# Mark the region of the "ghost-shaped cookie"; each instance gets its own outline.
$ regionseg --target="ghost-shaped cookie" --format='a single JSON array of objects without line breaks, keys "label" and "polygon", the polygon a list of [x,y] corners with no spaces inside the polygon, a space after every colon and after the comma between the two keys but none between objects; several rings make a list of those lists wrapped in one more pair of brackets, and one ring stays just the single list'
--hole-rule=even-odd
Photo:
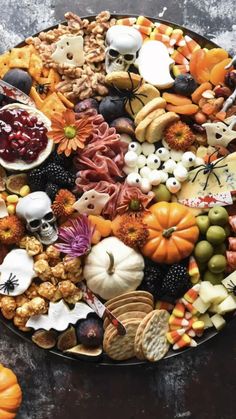
[{"label": "ghost-shaped cookie", "polygon": [[60,38],[60,40],[55,43],[56,47],[55,51],[52,53],[51,57],[56,63],[71,66],[82,66],[85,60],[84,56],[83,43],[83,37],[79,35],[80,36],[69,36],[65,35]]},{"label": "ghost-shaped cookie", "polygon": [[222,122],[216,122],[214,123],[210,122],[212,123],[207,123],[203,124],[203,126],[206,130],[207,138],[207,143],[212,146],[219,146],[227,147],[230,142],[235,139],[236,139],[236,131],[232,129],[232,124],[230,125],[229,126]]},{"label": "ghost-shaped cookie", "polygon": [[151,84],[160,89],[169,88],[174,84],[174,80],[170,74],[170,67],[175,61],[170,57],[166,46],[161,42],[155,40],[151,40],[144,43],[140,49],[138,58],[136,61],[136,65],[138,66],[139,72],[141,76],[146,82]]},{"label": "ghost-shaped cookie", "polygon": [[3,262],[0,266],[0,294],[14,296],[20,295],[24,293],[29,287],[32,281],[36,274],[33,268],[34,264],[33,258],[23,249],[13,249],[5,257]]},{"label": "ghost-shaped cookie", "polygon": [[103,209],[107,203],[110,197],[109,195],[110,194],[97,192],[97,191],[93,189],[91,190],[86,192],[74,203],[73,208],[81,214],[94,215],[100,215]]}]

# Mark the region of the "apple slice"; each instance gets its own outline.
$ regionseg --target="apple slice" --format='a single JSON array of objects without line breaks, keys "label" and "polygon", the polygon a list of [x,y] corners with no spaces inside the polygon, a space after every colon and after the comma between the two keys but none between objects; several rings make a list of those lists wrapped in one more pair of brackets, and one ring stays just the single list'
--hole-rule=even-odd
[{"label": "apple slice", "polygon": [[214,326],[218,331],[220,330],[225,326],[226,322],[224,318],[219,314],[215,314],[215,315],[211,317],[211,320]]}]

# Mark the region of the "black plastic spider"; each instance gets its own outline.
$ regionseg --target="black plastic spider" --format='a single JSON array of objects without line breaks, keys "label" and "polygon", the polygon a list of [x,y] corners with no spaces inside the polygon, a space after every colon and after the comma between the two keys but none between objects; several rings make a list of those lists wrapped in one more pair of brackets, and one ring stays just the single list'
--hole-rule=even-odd
[{"label": "black plastic spider", "polygon": [[121,89],[117,88],[113,83],[112,86],[124,100],[124,105],[126,105],[128,103],[132,113],[134,114],[134,112],[132,106],[132,100],[136,99],[144,106],[145,104],[141,98],[142,97],[147,97],[147,95],[143,93],[137,93],[143,82],[143,79],[141,78],[137,86],[135,87],[133,80],[130,73],[129,71],[128,73],[131,84],[131,89],[127,88],[125,89]]},{"label": "black plastic spider", "polygon": [[232,280],[231,281],[230,279],[229,284],[227,284],[227,288],[229,292],[232,292],[236,297],[236,286]]},{"label": "black plastic spider", "polygon": [[214,154],[218,152],[218,150],[215,150],[213,153],[208,156],[208,160],[206,164],[202,164],[198,166],[195,167],[195,169],[201,168],[196,172],[196,173],[192,180],[191,179],[192,184],[196,179],[199,173],[202,172],[203,172],[203,174],[207,175],[206,181],[204,186],[203,190],[205,190],[208,184],[209,179],[211,174],[213,174],[215,177],[220,187],[220,184],[221,186],[220,180],[216,173],[214,173],[214,170],[221,168],[227,167],[227,164],[218,166],[218,164],[226,158],[226,156],[221,157],[221,158],[216,161],[212,161],[211,163],[211,158]]},{"label": "black plastic spider", "polygon": [[50,83],[40,84],[40,83],[35,85],[37,86],[35,87],[37,92],[40,94],[44,94],[45,92],[45,95],[48,91]]},{"label": "black plastic spider", "polygon": [[8,279],[8,280],[4,283],[0,285],[0,290],[3,290],[3,292],[7,292],[9,294],[10,291],[14,291],[15,287],[19,285],[19,281],[20,280],[16,279],[16,275],[13,275],[11,272]]}]

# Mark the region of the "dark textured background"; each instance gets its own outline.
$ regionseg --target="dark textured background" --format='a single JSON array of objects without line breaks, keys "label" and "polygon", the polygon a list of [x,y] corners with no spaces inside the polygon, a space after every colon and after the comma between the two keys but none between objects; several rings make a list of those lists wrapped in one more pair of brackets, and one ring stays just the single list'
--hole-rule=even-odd
[{"label": "dark textured background", "polygon": [[[204,419],[234,419],[236,415],[235,391],[236,387],[236,339],[236,320],[219,335],[203,346],[184,354],[161,362],[154,366],[126,367],[101,367],[83,363],[69,362],[58,357],[53,356],[22,340],[0,325],[0,362],[15,369],[22,387],[24,396],[23,403],[17,419],[89,419],[93,418],[114,419],[174,419],[181,418]],[[12,46],[30,35],[62,20],[65,12],[70,10],[81,15],[92,14],[108,8],[111,12],[144,14],[176,22],[194,30],[206,36],[232,52],[236,50],[236,25],[234,25],[234,12],[235,0],[105,0],[101,1],[93,0],[0,0],[1,15],[0,26],[0,52]]]}]

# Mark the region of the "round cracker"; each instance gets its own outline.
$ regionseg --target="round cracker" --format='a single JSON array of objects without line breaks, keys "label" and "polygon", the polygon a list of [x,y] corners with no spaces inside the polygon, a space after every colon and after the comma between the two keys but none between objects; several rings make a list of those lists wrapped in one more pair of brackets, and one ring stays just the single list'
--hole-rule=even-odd
[{"label": "round cracker", "polygon": [[139,324],[139,320],[130,320],[123,323],[126,328],[126,335],[122,336],[118,335],[116,330],[112,333],[110,335],[104,345],[104,350],[110,358],[119,361],[126,360],[131,358],[135,356],[134,349],[134,341],[137,329]]},{"label": "round cracker", "polygon": [[145,357],[142,350],[142,338],[143,332],[149,320],[152,316],[153,315],[153,311],[149,313],[142,319],[142,320],[139,325],[136,333],[134,347],[135,351],[135,355],[138,359],[143,360],[145,359]]},{"label": "round cracker", "polygon": [[112,311],[117,308],[121,306],[129,303],[133,303],[137,302],[150,304],[153,308],[153,304],[152,301],[147,297],[143,296],[131,297],[133,296],[129,297],[119,300],[109,304],[106,306],[109,311]]},{"label": "round cracker", "polygon": [[[124,321],[132,319],[139,320],[141,321],[146,315],[146,313],[138,311],[134,311],[132,312],[128,312],[121,315],[116,318],[123,324],[123,320]],[[105,330],[108,332],[108,330],[115,330],[115,326],[111,323],[109,323],[106,328]]]},{"label": "round cracker", "polygon": [[154,310],[152,315],[147,324],[143,332],[142,337],[142,350],[144,355],[146,359],[152,362],[155,362],[163,358],[168,351],[170,346],[167,340],[166,335],[169,329],[169,325],[168,323],[170,315],[166,310]]},{"label": "round cracker", "polygon": [[145,141],[145,135],[147,127],[151,124],[151,122],[165,113],[165,110],[163,109],[156,109],[149,113],[138,125],[135,130],[135,137],[136,137],[138,141],[143,142]]},{"label": "round cracker", "polygon": [[165,99],[161,97],[158,97],[153,99],[144,106],[137,114],[134,121],[136,126],[137,126],[151,113],[155,110],[162,108],[165,108],[166,104],[166,103]]},{"label": "round cracker", "polygon": [[106,301],[106,303],[104,304],[106,307],[112,303],[116,301],[124,300],[125,298],[134,297],[138,297],[140,296],[149,298],[151,301],[153,305],[154,303],[154,299],[152,294],[147,291],[141,290],[138,290],[134,291],[130,291],[122,294]]},{"label": "round cracker", "polygon": [[128,114],[133,118],[146,104],[155,98],[160,97],[160,93],[158,89],[152,85],[147,83],[143,83],[135,92],[136,96],[131,101],[127,101],[125,105],[125,109]]},{"label": "round cracker", "polygon": [[[126,71],[115,71],[106,75],[106,76],[105,80],[107,84],[112,85],[120,89],[130,89],[138,87],[142,83],[142,79],[140,75],[139,74],[124,72]],[[130,78],[131,75],[131,80]]]},{"label": "round cracker", "polygon": [[174,112],[166,112],[166,113],[162,115],[156,119],[152,121],[150,125],[149,124],[146,130],[145,137],[145,138],[149,143],[153,143],[158,141],[162,139],[165,128],[170,124],[178,121],[180,117]]},{"label": "round cracker", "polygon": [[[135,303],[131,303],[125,304],[117,308],[112,311],[112,314],[116,317],[127,312],[134,311],[143,311],[144,313],[148,313],[153,310],[153,308],[150,304],[137,302]],[[109,323],[109,319],[107,318],[105,318],[103,325],[104,329],[106,328]]]}]

